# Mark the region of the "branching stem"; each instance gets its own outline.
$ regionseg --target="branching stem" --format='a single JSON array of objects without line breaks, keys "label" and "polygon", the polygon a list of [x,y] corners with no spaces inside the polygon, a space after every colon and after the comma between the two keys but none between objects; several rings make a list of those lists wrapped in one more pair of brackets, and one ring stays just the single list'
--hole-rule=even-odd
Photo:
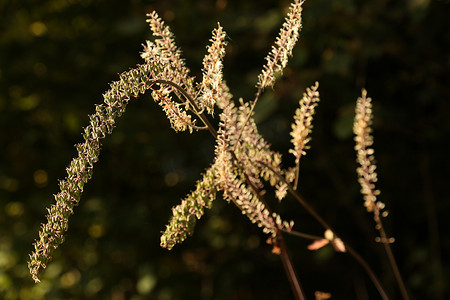
[{"label": "branching stem", "polygon": [[[317,220],[325,229],[330,230],[337,236],[335,232],[331,226],[308,204],[293,188],[290,184],[284,177],[274,170],[271,166],[266,164],[263,162],[257,162],[271,170],[280,180],[286,184],[291,195]],[[363,268],[371,279],[373,283],[377,289],[381,297],[385,300],[389,299],[387,295],[382,286],[380,281],[368,264],[358,253],[345,242],[343,242],[348,252]]]},{"label": "branching stem", "polygon": [[[284,268],[293,293],[296,300],[305,300],[306,298],[300,283],[300,281],[293,265],[292,260],[289,254],[282,234],[282,230],[278,229],[276,233],[277,243],[281,250],[280,254],[282,263]],[[244,177],[246,182],[250,188],[256,196],[264,205],[269,212],[271,212],[271,210],[263,196],[256,186],[253,184],[244,170]],[[234,161],[239,162],[233,150],[231,153]]]}]

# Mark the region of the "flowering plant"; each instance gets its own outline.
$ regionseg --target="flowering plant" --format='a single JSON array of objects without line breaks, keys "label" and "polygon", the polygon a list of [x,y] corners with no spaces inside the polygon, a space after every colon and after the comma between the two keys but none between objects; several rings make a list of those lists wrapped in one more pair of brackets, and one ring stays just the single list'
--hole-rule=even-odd
[{"label": "flowering plant", "polygon": [[[120,75],[120,79],[110,85],[110,89],[103,95],[104,102],[96,107],[95,113],[90,116],[90,123],[84,130],[83,135],[85,142],[77,145],[78,155],[67,168],[67,177],[59,183],[60,192],[54,196],[56,202],[48,209],[47,223],[42,225],[34,251],[30,256],[29,267],[33,280],[39,281],[38,273],[47,266],[54,252],[64,240],[64,235],[68,228],[68,219],[80,201],[84,185],[91,179],[94,165],[98,160],[102,139],[113,132],[116,119],[123,114],[129,101],[150,90],[153,99],[161,106],[174,130],[194,132],[200,130],[208,130],[216,141],[214,160],[196,184],[194,190],[172,209],[173,215],[161,237],[161,246],[170,250],[193,233],[195,222],[203,216],[205,209],[210,208],[220,192],[225,200],[233,203],[269,237],[267,241],[272,247],[272,252],[279,254],[296,299],[305,299],[304,293],[283,238],[284,233],[315,240],[308,248],[314,250],[329,244],[333,245],[336,251],[349,253],[365,269],[383,298],[387,298],[381,283],[367,263],[346,243],[341,239],[331,227],[297,192],[301,156],[305,155],[308,148],[315,110],[319,102],[319,82],[306,90],[294,115],[291,134],[293,147],[289,152],[295,156],[295,166],[286,169],[282,167],[282,155],[272,149],[270,145],[260,134],[252,114],[260,96],[267,87],[273,87],[278,76],[282,74],[299,36],[302,24],[302,1],[294,0],[280,31],[257,80],[255,98],[251,101],[234,101],[222,73],[226,42],[226,33],[219,23],[214,30],[203,62],[202,79],[196,83],[185,64],[180,51],[169,28],[155,12],[148,14],[148,22],[155,39],[147,42],[141,55],[145,62]],[[375,199],[379,192],[375,189],[376,175],[372,146],[371,125],[371,101],[365,90],[358,100],[354,128],[358,163],[362,165],[357,169],[367,210],[373,214],[380,234],[380,240],[385,246],[401,289],[405,290],[389,245],[393,241],[387,238],[381,219],[387,215],[383,204]],[[323,238],[294,231],[294,221],[284,219],[267,204],[265,190],[267,184],[275,188],[275,197],[281,201],[289,194],[299,202],[326,230]],[[220,121],[218,130],[208,121],[215,113]]]}]

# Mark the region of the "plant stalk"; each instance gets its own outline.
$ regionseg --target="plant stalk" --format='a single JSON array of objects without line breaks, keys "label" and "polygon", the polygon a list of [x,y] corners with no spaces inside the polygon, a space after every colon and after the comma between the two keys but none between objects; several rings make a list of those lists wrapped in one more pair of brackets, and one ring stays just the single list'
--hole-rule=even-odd
[{"label": "plant stalk", "polygon": [[294,267],[292,263],[292,260],[289,254],[285,243],[284,238],[280,230],[277,232],[278,244],[281,250],[281,255],[280,253],[282,263],[289,281],[291,288],[294,294],[295,300],[305,300],[306,298],[302,288],[298,277]]},{"label": "plant stalk", "polygon": [[378,213],[378,215],[376,215],[375,220],[379,227],[378,228],[381,238],[381,242],[383,243],[388,259],[390,263],[399,288],[401,293],[404,300],[409,300],[409,296],[405,285],[401,275],[390,245],[390,244],[385,231],[381,220]]}]

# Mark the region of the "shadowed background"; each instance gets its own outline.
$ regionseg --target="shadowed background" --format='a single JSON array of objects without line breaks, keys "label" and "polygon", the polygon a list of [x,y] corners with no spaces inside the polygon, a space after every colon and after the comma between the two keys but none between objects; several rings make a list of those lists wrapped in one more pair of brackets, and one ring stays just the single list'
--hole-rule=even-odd
[{"label": "shadowed background", "polygon": [[[142,62],[139,53],[145,40],[152,37],[145,21],[145,14],[155,9],[171,28],[193,74],[201,77],[202,59],[213,29],[219,21],[227,32],[229,43],[224,63],[225,77],[235,98],[253,99],[257,76],[283,21],[290,1],[187,1],[3,0],[0,4],[0,299],[291,299],[292,295],[280,261],[265,242],[266,237],[233,206],[219,198],[198,224],[194,235],[170,252],[159,247],[159,236],[171,214],[171,208],[190,190],[214,157],[214,142],[207,132],[175,134],[158,106],[146,95],[131,103],[112,135],[106,138],[94,173],[71,220],[65,243],[61,246],[37,285],[32,283],[26,264],[41,223],[58,190],[57,180],[65,177],[65,168],[76,153],[73,145],[82,141],[81,133],[110,82],[118,79],[118,74]],[[393,248],[410,293],[417,299],[442,299],[449,296],[450,268],[449,264],[450,240],[448,235],[450,204],[448,193],[449,171],[447,138],[450,134],[450,86],[448,81],[450,36],[448,29],[449,1],[418,0],[399,1],[309,0],[304,4],[303,30],[283,78],[260,99],[255,115],[263,135],[284,157],[285,166],[293,165],[293,157],[288,154],[292,116],[305,88],[319,80],[321,99],[314,122],[311,148],[301,162],[300,192],[374,268],[394,298],[399,296],[381,245],[374,242],[376,235],[373,219],[363,208],[357,180],[352,128],[355,101],[364,86],[374,103],[374,137],[379,179],[380,198],[390,212],[386,225],[388,233],[396,238]],[[378,299],[376,292],[361,268],[346,255],[335,254],[329,246],[313,253],[305,249],[310,241],[285,237],[306,293],[312,299],[315,290],[330,292],[334,299]],[[280,203],[270,198],[270,203],[287,219],[294,219],[296,230],[321,235],[324,230],[290,197]]]}]

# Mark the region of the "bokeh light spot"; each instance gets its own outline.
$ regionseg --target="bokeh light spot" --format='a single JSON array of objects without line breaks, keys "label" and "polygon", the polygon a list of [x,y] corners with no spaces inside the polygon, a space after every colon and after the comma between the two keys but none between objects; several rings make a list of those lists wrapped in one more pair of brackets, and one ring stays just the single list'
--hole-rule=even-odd
[{"label": "bokeh light spot", "polygon": [[69,288],[78,283],[81,277],[81,275],[79,271],[75,269],[63,274],[60,279],[60,284],[65,288]]},{"label": "bokeh light spot", "polygon": [[103,282],[101,278],[95,278],[91,280],[90,280],[86,287],[86,290],[87,294],[92,295],[97,294],[103,287]]},{"label": "bokeh light spot", "polygon": [[29,28],[32,34],[36,36],[41,36],[46,33],[47,29],[47,27],[44,23],[40,22],[35,22],[31,24]]},{"label": "bokeh light spot", "polygon": [[156,279],[154,275],[150,274],[147,274],[142,277],[139,280],[136,287],[139,293],[142,294],[149,294],[152,290],[156,284]]},{"label": "bokeh light spot", "polygon": [[9,192],[13,192],[17,190],[19,186],[19,181],[16,179],[4,176],[0,176],[0,188],[5,190]]},{"label": "bokeh light spot", "polygon": [[105,232],[104,226],[100,224],[93,224],[95,225],[91,225],[88,230],[88,234],[93,238],[99,238],[103,236]]},{"label": "bokeh light spot", "polygon": [[164,179],[167,186],[171,187],[177,185],[177,184],[180,180],[180,177],[177,172],[171,172],[167,174],[166,174]]},{"label": "bokeh light spot", "polygon": [[34,172],[33,177],[35,184],[39,187],[43,187],[47,185],[48,181],[48,175],[46,171],[41,169],[39,169]]},{"label": "bokeh light spot", "polygon": [[17,217],[21,216],[24,212],[24,207],[22,203],[15,201],[13,202],[11,202],[6,205],[5,210],[7,214],[8,215],[12,217]]}]

